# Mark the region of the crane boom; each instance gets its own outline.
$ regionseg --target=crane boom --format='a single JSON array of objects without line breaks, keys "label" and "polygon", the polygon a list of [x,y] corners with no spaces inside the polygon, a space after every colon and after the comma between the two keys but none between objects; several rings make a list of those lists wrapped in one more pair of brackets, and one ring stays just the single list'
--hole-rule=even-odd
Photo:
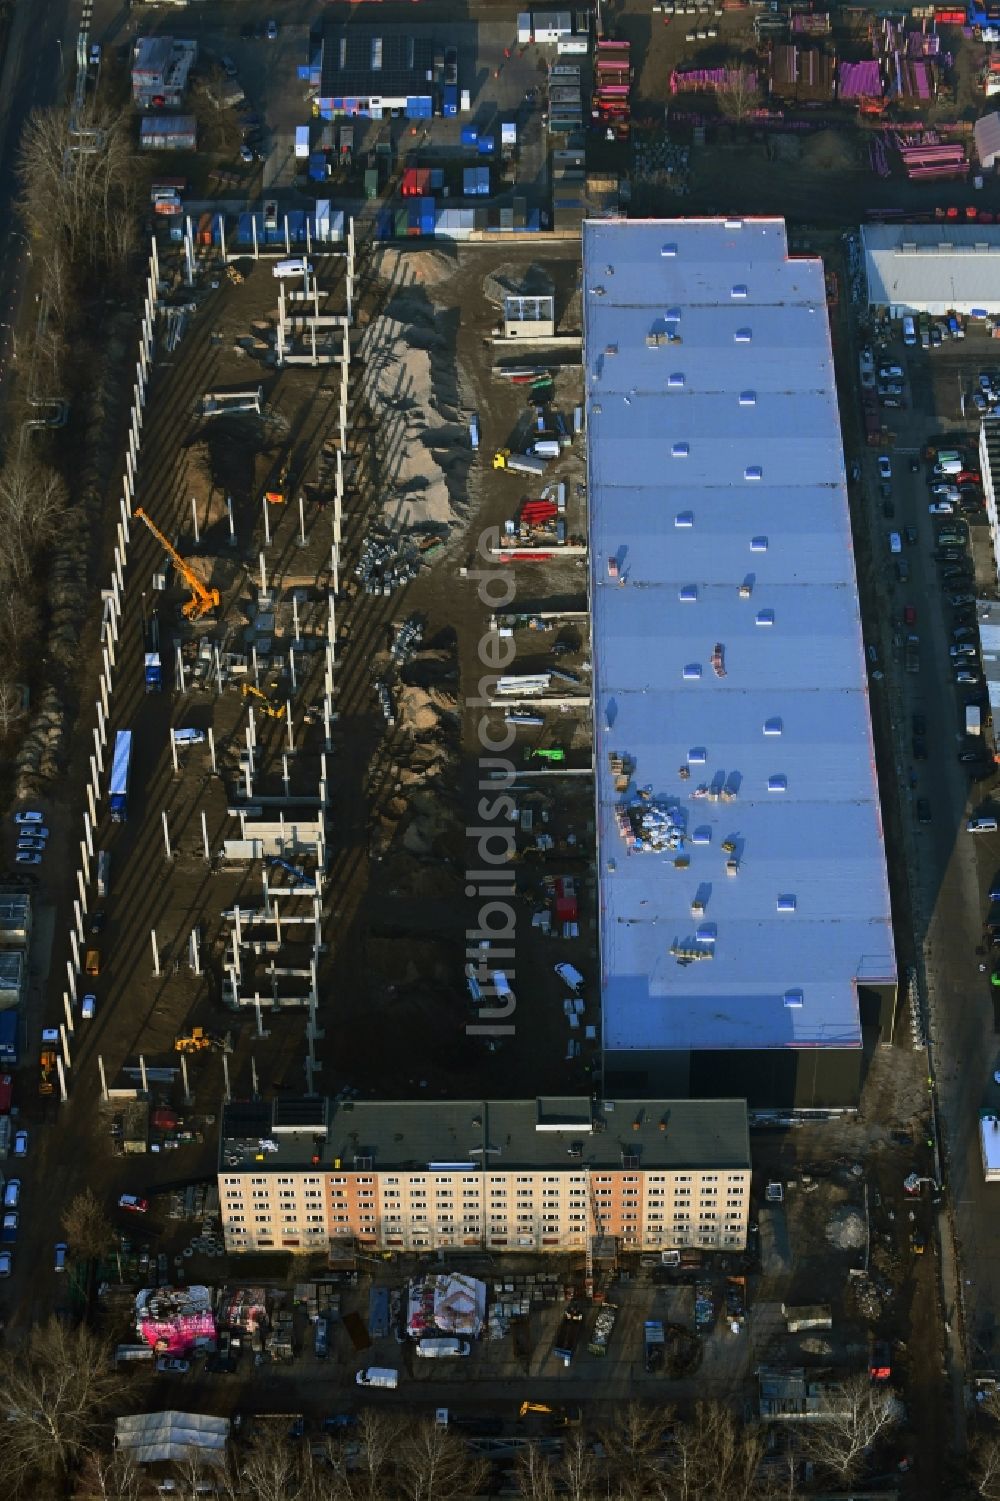
[{"label": "crane boom", "polygon": [[220,605],[219,590],[207,588],[143,509],[139,506],[134,513],[135,517],[142,520],[148,529],[164,549],[190,590],[192,597],[181,607],[184,618],[191,620],[198,620]]}]

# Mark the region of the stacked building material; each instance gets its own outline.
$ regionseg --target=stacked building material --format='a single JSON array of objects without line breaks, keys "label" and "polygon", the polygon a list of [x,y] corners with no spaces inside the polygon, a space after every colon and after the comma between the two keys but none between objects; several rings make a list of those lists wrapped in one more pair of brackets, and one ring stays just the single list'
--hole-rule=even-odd
[{"label": "stacked building material", "polygon": [[676,69],[672,71],[669,82],[670,94],[682,92],[729,92],[738,87],[745,87],[749,94],[757,88],[757,74],[752,70],[733,68],[717,68],[713,69]]},{"label": "stacked building material", "polygon": [[897,136],[896,140],[907,176],[911,180],[956,178],[963,178],[968,175],[969,165],[964,145],[958,142],[952,143],[940,142],[931,132],[921,138],[913,139]]},{"label": "stacked building material", "polygon": [[874,60],[864,60],[856,63],[841,61],[838,70],[837,88],[839,99],[855,101],[867,100],[881,100],[883,96],[883,88],[879,61]]},{"label": "stacked building material", "polygon": [[774,46],[771,51],[770,88],[772,95],[789,100],[805,99],[826,100],[832,98],[835,67],[835,60],[815,47],[804,47],[792,44]]},{"label": "stacked building material", "polygon": [[831,30],[830,14],[825,12],[795,14],[791,18],[791,30],[793,35],[806,35],[811,36],[828,35]]},{"label": "stacked building material", "polygon": [[629,41],[598,41],[594,62],[594,81],[591,108],[592,122],[601,128],[612,128],[619,139],[627,138],[630,128],[630,98],[632,79]]}]

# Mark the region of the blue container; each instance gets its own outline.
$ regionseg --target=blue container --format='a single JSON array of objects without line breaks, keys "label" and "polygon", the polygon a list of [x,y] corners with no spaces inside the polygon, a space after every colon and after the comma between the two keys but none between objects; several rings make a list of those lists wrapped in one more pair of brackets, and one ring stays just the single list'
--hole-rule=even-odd
[{"label": "blue container", "polygon": [[458,112],[458,90],[456,84],[446,84],[443,93],[442,113],[446,117],[455,117]]},{"label": "blue container", "polygon": [[391,240],[394,236],[394,217],[391,209],[383,209],[378,212],[376,220],[376,238],[380,240]]},{"label": "blue container", "polygon": [[464,196],[473,196],[477,195],[479,190],[478,183],[478,173],[476,168],[465,168],[463,171],[463,192]]},{"label": "blue container", "polygon": [[431,173],[430,182],[432,191],[438,192],[443,188],[444,182],[444,174],[443,169],[431,169]]},{"label": "blue container", "polygon": [[252,214],[245,212],[238,216],[235,238],[239,244],[252,244]]},{"label": "blue container", "polygon": [[324,152],[318,151],[310,154],[308,165],[308,176],[310,180],[319,182],[326,179],[326,156]]},{"label": "blue container", "polygon": [[471,126],[465,126],[461,128],[460,139],[462,145],[473,147],[477,145],[478,139],[478,132],[476,128]]},{"label": "blue container", "polygon": [[495,153],[495,137],[485,136],[478,139],[477,144],[477,150],[480,155],[491,155]]},{"label": "blue container", "polygon": [[433,212],[426,214],[421,214],[420,221],[420,231],[423,236],[433,237],[434,233],[434,214]]}]

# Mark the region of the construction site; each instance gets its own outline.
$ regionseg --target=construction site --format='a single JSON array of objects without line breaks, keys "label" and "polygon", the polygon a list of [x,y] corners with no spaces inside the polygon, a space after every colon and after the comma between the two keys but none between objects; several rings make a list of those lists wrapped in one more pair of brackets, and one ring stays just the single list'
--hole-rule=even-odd
[{"label": "construction site", "polygon": [[[597,1011],[567,1008],[554,964],[567,960],[592,973],[593,915],[585,496],[580,404],[578,250],[571,246],[542,270],[525,249],[416,252],[356,247],[351,234],[343,250],[291,281],[272,274],[273,260],[228,262],[188,244],[155,266],[160,288],[157,357],[135,474],[127,578],[113,693],[97,727],[107,738],[108,817],[93,820],[94,855],[106,874],[96,1017],[75,1035],[77,1081],[99,1065],[106,1094],[159,1082],[189,1106],[196,1093],[245,1095],[264,1084],[304,1093],[449,1091],[473,1072],[483,1092],[508,1090],[530,1057],[538,1088],[578,1087],[597,1051]],[[512,772],[501,777],[516,810],[498,821],[516,914],[516,956],[503,969],[532,999],[502,1039],[476,1034],[478,987],[466,954],[476,921],[482,795],[497,773],[486,747],[505,739]],[[481,639],[493,635],[513,661],[477,707]],[[515,466],[538,443],[540,479]],[[536,319],[541,302],[548,319],[526,340],[521,319]]]}]

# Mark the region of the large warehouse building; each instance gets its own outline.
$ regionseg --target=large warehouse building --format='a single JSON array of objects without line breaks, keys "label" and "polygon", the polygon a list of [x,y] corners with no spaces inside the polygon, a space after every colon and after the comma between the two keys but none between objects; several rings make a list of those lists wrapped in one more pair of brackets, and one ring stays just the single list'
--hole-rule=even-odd
[{"label": "large warehouse building", "polygon": [[894,1004],[896,975],[885,858],[822,263],[789,257],[782,220],[593,221],[584,226],[585,343],[605,1087],[608,1091],[707,1096],[744,1095],[755,1105],[784,1109],[853,1106],[861,1088],[864,1025],[886,1026]]},{"label": "large warehouse building", "polygon": [[983,317],[1000,311],[1000,227],[954,224],[914,225],[916,224],[867,225],[861,230],[869,305],[888,309],[891,317],[925,313],[938,318],[952,312],[964,316]]}]

